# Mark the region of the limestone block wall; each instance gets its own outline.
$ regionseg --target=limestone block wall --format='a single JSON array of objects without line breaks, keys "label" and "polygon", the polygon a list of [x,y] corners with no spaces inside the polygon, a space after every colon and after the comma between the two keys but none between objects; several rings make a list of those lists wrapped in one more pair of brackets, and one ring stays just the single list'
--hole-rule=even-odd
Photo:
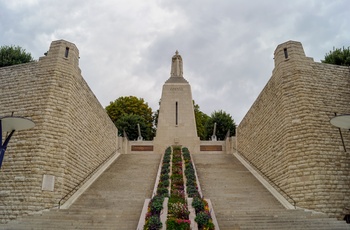
[{"label": "limestone block wall", "polygon": [[0,222],[5,222],[20,215],[57,206],[58,201],[77,185],[97,167],[116,152],[118,145],[116,128],[92,92],[82,76],[79,67],[79,52],[75,45],[63,40],[53,41],[47,55],[36,62],[0,68],[0,116],[11,115],[28,117],[35,122],[35,127],[30,130],[15,132],[8,146],[0,173]]},{"label": "limestone block wall", "polygon": [[296,201],[297,206],[327,213],[329,216],[341,218],[345,208],[350,206],[349,196],[350,192],[350,136],[348,131],[342,129],[346,146],[349,150],[344,151],[338,129],[332,126],[329,121],[336,113],[341,114],[350,113],[350,75],[349,68],[327,64],[317,63],[305,56],[301,43],[290,41],[277,46],[275,53],[275,67],[271,78],[250,109],[238,127],[237,132],[237,148],[240,153],[255,166]]}]

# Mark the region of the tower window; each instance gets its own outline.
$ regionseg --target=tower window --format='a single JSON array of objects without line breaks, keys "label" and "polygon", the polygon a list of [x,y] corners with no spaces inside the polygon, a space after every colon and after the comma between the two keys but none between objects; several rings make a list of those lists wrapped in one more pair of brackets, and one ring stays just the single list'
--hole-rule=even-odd
[{"label": "tower window", "polygon": [[67,46],[65,52],[65,57],[68,58],[69,50],[69,48]]},{"label": "tower window", "polygon": [[175,123],[177,127],[178,123],[178,102],[176,102],[175,105],[175,114],[176,112],[175,117]]},{"label": "tower window", "polygon": [[288,53],[287,48],[284,48],[284,55],[287,60],[288,57]]}]

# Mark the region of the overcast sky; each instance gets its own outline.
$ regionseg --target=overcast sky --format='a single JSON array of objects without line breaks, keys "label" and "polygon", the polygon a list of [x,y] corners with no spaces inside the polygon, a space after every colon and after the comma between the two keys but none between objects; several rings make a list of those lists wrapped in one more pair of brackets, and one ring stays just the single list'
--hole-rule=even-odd
[{"label": "overcast sky", "polygon": [[203,112],[209,115],[214,111],[222,110],[230,114],[238,125],[271,76],[274,67],[273,54],[277,45],[290,40],[300,41],[303,45],[306,55],[318,62],[334,47],[348,47],[350,43],[350,14],[349,1],[345,0],[216,0],[51,0],[0,0],[0,45],[18,45],[24,48],[37,59],[47,51],[52,41],[62,39],[72,42],[77,46],[80,52],[80,66],[83,76],[96,96],[104,107],[119,97],[132,95],[143,98],[154,110],[158,109],[158,103],[161,96],[162,85],[170,76],[171,58],[178,49],[184,63],[184,76],[191,84],[193,98]]}]

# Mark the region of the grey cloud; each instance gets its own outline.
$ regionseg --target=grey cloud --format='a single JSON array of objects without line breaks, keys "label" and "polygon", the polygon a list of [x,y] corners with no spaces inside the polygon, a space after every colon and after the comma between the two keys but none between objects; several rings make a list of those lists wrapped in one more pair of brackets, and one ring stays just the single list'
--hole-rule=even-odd
[{"label": "grey cloud", "polygon": [[54,1],[8,1],[0,0],[0,28],[2,32],[1,45],[10,44],[20,45],[33,53],[36,58],[43,55],[52,40],[64,39],[76,44],[80,51],[80,66],[84,77],[104,107],[120,96],[133,95],[144,98],[156,111],[161,93],[161,87],[170,75],[170,60],[177,48],[184,59],[184,77],[190,81],[194,99],[207,114],[221,109],[231,114],[238,124],[269,79],[273,69],[273,52],[277,45],[288,40],[297,40],[302,42],[307,56],[314,57],[317,62],[333,47],[349,46],[348,40],[350,33],[347,28],[350,18],[347,9],[348,2],[344,0],[335,1],[315,0],[306,2],[302,0],[288,1],[267,0],[263,1],[224,0],[220,1],[209,0],[193,1],[178,0],[148,1],[135,0],[129,1],[120,0],[116,1],[70,0]]}]

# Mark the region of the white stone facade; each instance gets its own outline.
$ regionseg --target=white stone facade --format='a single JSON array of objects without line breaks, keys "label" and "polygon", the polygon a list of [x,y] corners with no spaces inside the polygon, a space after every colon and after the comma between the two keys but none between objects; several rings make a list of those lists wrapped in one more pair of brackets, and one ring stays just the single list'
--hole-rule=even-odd
[{"label": "white stone facade", "polygon": [[182,60],[181,56],[176,53],[173,57],[172,61],[171,76],[163,86],[161,99],[159,113],[156,137],[154,139],[154,149],[155,153],[163,153],[168,146],[177,145],[181,145],[187,147],[193,153],[198,153],[200,142],[197,133],[191,88],[190,84],[183,78]]},{"label": "white stone facade", "polygon": [[116,153],[118,144],[117,137],[117,129],[81,75],[79,67],[79,51],[75,45],[66,40],[53,41],[47,55],[34,62],[0,68],[0,116],[11,115],[28,117],[35,123],[35,127],[29,130],[15,132],[8,146],[0,173],[0,223],[24,214],[57,206],[59,200],[82,181],[102,163]]},{"label": "white stone facade", "polygon": [[331,216],[342,217],[346,208],[350,206],[349,198],[350,194],[350,136],[347,130],[342,130],[347,151],[344,151],[338,129],[330,124],[330,119],[336,114],[345,114],[350,112],[350,74],[349,67],[318,63],[314,62],[312,58],[306,57],[302,46],[300,42],[289,41],[278,46],[275,52],[275,66],[272,76],[238,127],[237,132],[237,147],[239,152],[258,169],[295,200],[297,206],[326,213]]}]

